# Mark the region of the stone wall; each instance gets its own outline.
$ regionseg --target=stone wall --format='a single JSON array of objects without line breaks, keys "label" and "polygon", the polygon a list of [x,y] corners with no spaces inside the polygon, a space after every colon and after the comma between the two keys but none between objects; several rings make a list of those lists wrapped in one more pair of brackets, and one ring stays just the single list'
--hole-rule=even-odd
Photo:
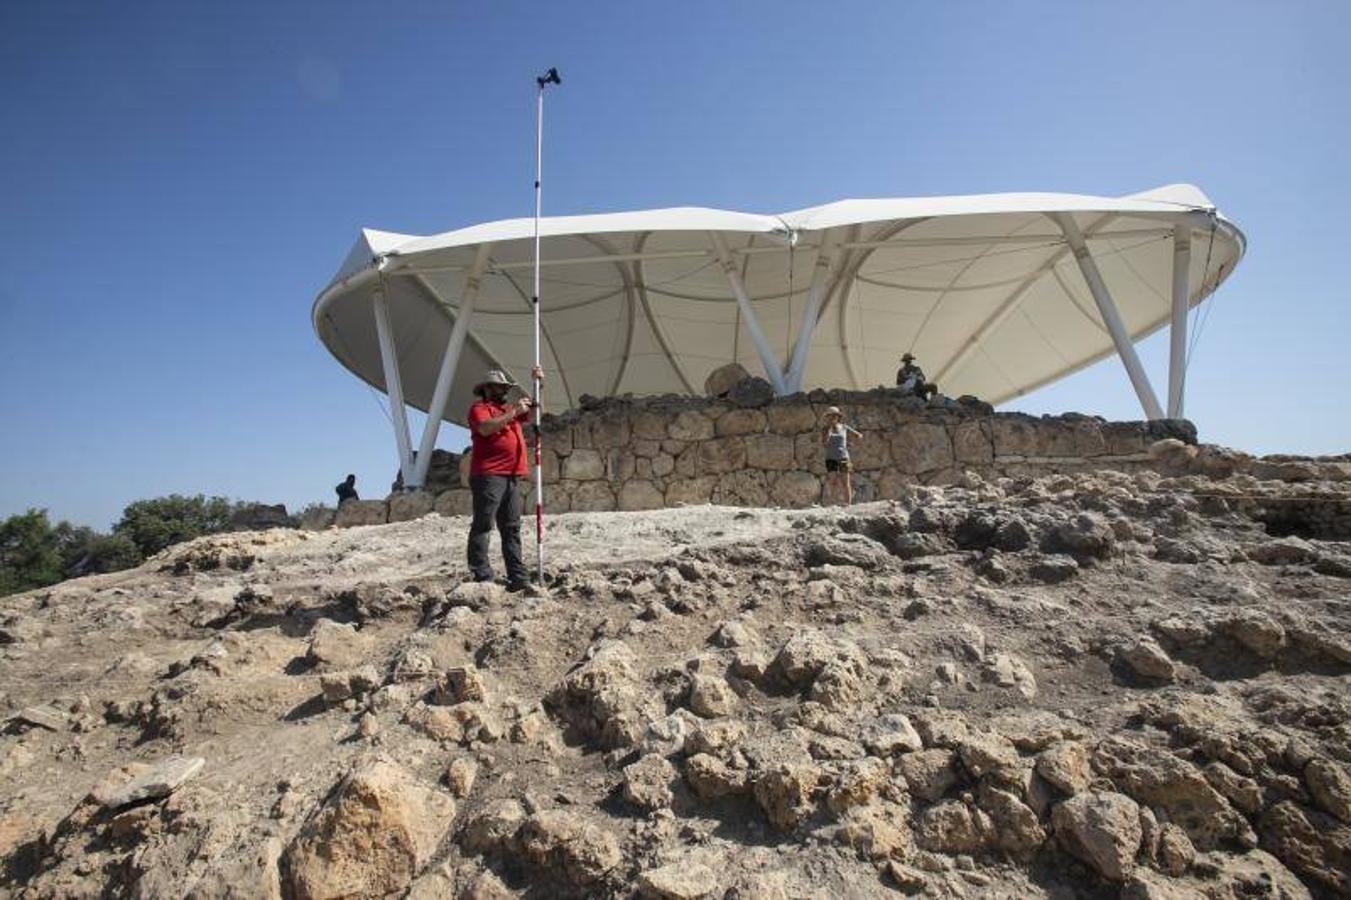
[{"label": "stone wall", "polygon": [[[1222,448],[1196,444],[1195,427],[1185,420],[1114,422],[1077,414],[1036,417],[1018,413],[998,413],[975,399],[921,401],[891,388],[864,392],[820,390],[775,400],[762,391],[730,391],[727,399],[685,397],[584,399],[580,409],[543,419],[542,461],[550,512],[632,510],[707,503],[755,507],[805,507],[820,502],[825,464],[820,435],[825,408],[837,405],[862,436],[850,439],[856,502],[899,498],[907,485],[953,484],[969,471],[983,478],[1024,477],[1097,469],[1133,471],[1146,468],[1172,475],[1199,474],[1221,478],[1236,474],[1284,480],[1351,480],[1351,461],[1275,457],[1264,460]],[[338,515],[339,526],[402,521],[428,514],[469,514],[468,457],[438,450],[427,490],[345,505]]]}]

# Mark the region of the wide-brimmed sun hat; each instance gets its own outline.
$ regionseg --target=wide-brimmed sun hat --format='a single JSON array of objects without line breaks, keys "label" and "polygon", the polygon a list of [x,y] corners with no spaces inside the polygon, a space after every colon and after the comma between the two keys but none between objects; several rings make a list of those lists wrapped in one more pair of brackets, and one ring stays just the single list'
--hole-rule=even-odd
[{"label": "wide-brimmed sun hat", "polygon": [[901,362],[906,362],[913,361],[916,357],[912,354],[908,352],[901,357]]},{"label": "wide-brimmed sun hat", "polygon": [[517,384],[512,380],[501,370],[494,369],[486,372],[482,379],[475,385],[473,390],[474,394],[482,396],[483,388],[489,385],[497,385],[509,387],[513,387]]},{"label": "wide-brimmed sun hat", "polygon": [[842,412],[838,407],[834,406],[830,406],[825,410],[825,415],[829,416],[831,415],[842,416]]}]

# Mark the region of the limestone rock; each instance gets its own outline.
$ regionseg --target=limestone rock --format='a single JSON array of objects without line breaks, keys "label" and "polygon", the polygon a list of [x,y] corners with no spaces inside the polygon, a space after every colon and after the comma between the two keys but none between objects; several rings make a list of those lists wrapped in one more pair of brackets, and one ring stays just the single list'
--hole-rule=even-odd
[{"label": "limestone rock", "polygon": [[929,807],[920,815],[915,836],[917,844],[922,848],[936,852],[952,854],[965,853],[982,853],[990,848],[995,838],[993,823],[988,814],[974,805],[957,800],[944,800]]},{"label": "limestone rock", "polygon": [[874,756],[885,757],[921,750],[923,745],[920,737],[907,716],[897,713],[889,713],[881,716],[867,727],[863,736],[863,743]]},{"label": "limestone rock", "polygon": [[1321,809],[1347,824],[1351,824],[1351,775],[1343,765],[1321,758],[1317,758],[1310,761],[1304,768],[1304,779],[1315,802]]},{"label": "limestone rock", "polygon": [[531,815],[521,826],[517,837],[523,857],[532,863],[555,870],[574,886],[587,887],[600,881],[619,865],[621,857],[618,841],[611,832],[588,821],[578,814],[562,810],[548,810]]},{"label": "limestone rock", "polygon": [[1194,862],[1196,855],[1194,846],[1184,830],[1171,823],[1164,823],[1160,830],[1157,854],[1160,867],[1165,872],[1175,877],[1185,874]]},{"label": "limestone rock", "polygon": [[618,508],[622,511],[631,511],[657,509],[665,506],[665,500],[663,494],[651,481],[643,479],[631,479],[623,484],[618,495]]},{"label": "limestone rock", "polygon": [[771,824],[780,831],[792,831],[800,822],[814,811],[813,793],[820,779],[820,771],[811,765],[788,763],[783,763],[757,776],[752,793]]},{"label": "limestone rock", "polygon": [[1246,611],[1230,618],[1225,624],[1226,631],[1235,641],[1259,657],[1266,659],[1274,658],[1286,645],[1286,636],[1284,628],[1270,616],[1258,611]]},{"label": "limestone rock", "polygon": [[1114,782],[1118,788],[1139,802],[1168,813],[1168,819],[1183,828],[1199,849],[1210,850],[1222,842],[1240,841],[1252,846],[1251,830],[1245,818],[1234,810],[1223,796],[1214,789],[1196,766],[1167,752],[1120,738],[1110,738],[1099,744],[1092,755],[1093,767]]},{"label": "limestone rock", "polygon": [[718,880],[712,869],[700,863],[681,862],[646,870],[639,875],[638,885],[641,896],[666,900],[698,900],[709,897],[717,890]]},{"label": "limestone rock", "polygon": [[1067,851],[1090,865],[1106,878],[1115,881],[1123,881],[1129,875],[1142,838],[1138,805],[1128,797],[1116,793],[1095,791],[1077,794],[1053,809],[1052,820],[1058,839]]},{"label": "limestone rock", "polygon": [[467,821],[458,840],[467,851],[475,853],[498,852],[510,849],[520,825],[525,821],[526,813],[521,803],[513,798],[501,798],[490,802],[479,812]]},{"label": "limestone rock", "polygon": [[732,362],[714,369],[707,377],[704,384],[704,393],[711,397],[723,397],[739,382],[752,376],[740,363]]},{"label": "limestone rock", "polygon": [[714,429],[713,422],[704,414],[694,410],[681,410],[668,425],[668,434],[670,439],[681,441],[700,441],[709,439],[714,436]]},{"label": "limestone rock", "polygon": [[574,449],[562,462],[562,478],[581,481],[599,480],[605,476],[605,467],[603,458],[598,450],[592,449]]},{"label": "limestone rock", "polygon": [[736,706],[737,698],[723,678],[700,674],[696,674],[692,679],[689,697],[689,709],[703,718],[714,718],[730,714]]},{"label": "limestone rock", "polygon": [[758,408],[766,406],[771,403],[774,398],[774,389],[766,379],[754,376],[738,380],[727,393],[727,399],[738,406],[745,408]]},{"label": "limestone rock", "polygon": [[189,757],[176,756],[166,758],[139,772],[127,782],[114,786],[104,786],[94,792],[94,798],[104,809],[113,810],[143,801],[161,799],[168,796],[201,771],[207,761],[201,757]]},{"label": "limestone rock", "polygon": [[464,798],[471,792],[477,776],[478,767],[476,762],[470,757],[456,757],[447,768],[446,777],[447,783],[453,795],[458,798]]},{"label": "limestone rock", "polygon": [[821,494],[821,484],[817,476],[809,472],[799,471],[789,471],[781,474],[770,482],[770,501],[776,505],[791,508],[800,508],[809,506],[819,502]]},{"label": "limestone rock", "polygon": [[835,779],[835,783],[827,795],[827,805],[831,811],[838,815],[853,807],[866,804],[874,797],[886,782],[889,773],[886,764],[880,759],[871,756],[852,761],[841,768]]},{"label": "limestone rock", "polygon": [[340,528],[386,524],[388,520],[388,508],[386,502],[382,500],[348,500],[340,505],[335,516],[335,525]]},{"label": "limestone rock", "polygon": [[953,751],[946,749],[932,749],[905,754],[896,761],[897,772],[904,777],[910,794],[918,799],[928,802],[938,801],[958,780],[957,757]]},{"label": "limestone rock", "polygon": [[435,695],[436,703],[450,705],[466,702],[483,702],[487,695],[487,690],[479,670],[474,665],[453,667],[444,672],[438,681]]},{"label": "limestone rock", "polygon": [[391,495],[388,500],[388,521],[393,523],[413,520],[429,514],[434,511],[436,499],[434,495],[426,491],[419,490]]},{"label": "limestone rock", "polygon": [[1148,636],[1137,639],[1121,652],[1121,660],[1135,675],[1147,680],[1161,682],[1173,682],[1176,678],[1176,667],[1173,661],[1158,643]]},{"label": "limestone rock", "polygon": [[669,806],[673,798],[671,785],[678,774],[670,762],[660,755],[653,753],[645,756],[624,768],[623,794],[626,800],[645,810],[656,810]]},{"label": "limestone rock", "polygon": [[900,471],[909,474],[922,474],[950,466],[954,461],[953,444],[946,430],[940,425],[915,423],[903,426],[893,433],[890,440],[892,461]]},{"label": "limestone rock", "polygon": [[958,752],[963,765],[973,777],[978,778],[991,774],[1007,779],[1015,777],[1020,760],[1017,751],[1008,739],[996,734],[980,734],[970,736],[959,745]]},{"label": "limestone rock", "polygon": [[453,800],[418,782],[407,772],[392,762],[377,760],[359,766],[346,777],[320,812],[308,823],[285,853],[283,867],[290,894],[299,900],[382,895],[403,890],[434,853],[455,812]]},{"label": "limestone rock", "polygon": [[367,650],[368,642],[364,636],[359,634],[354,626],[348,623],[340,623],[327,619],[320,619],[315,625],[310,636],[306,658],[314,664],[321,664],[340,669],[353,667],[361,662]]},{"label": "limestone rock", "polygon": [[1063,741],[1055,744],[1040,753],[1036,759],[1035,770],[1041,777],[1058,790],[1067,795],[1074,795],[1086,789],[1091,781],[1088,749],[1083,743],[1068,741]]},{"label": "limestone rock", "polygon": [[1024,662],[1012,654],[1000,652],[991,655],[985,662],[982,669],[983,677],[1001,687],[1013,688],[1025,699],[1030,700],[1036,698],[1037,686],[1035,677]]},{"label": "limestone rock", "polygon": [[1262,847],[1272,853],[1305,881],[1313,882],[1338,895],[1345,896],[1351,893],[1351,828],[1324,814],[1308,809],[1287,799],[1270,806],[1262,815],[1258,825]]},{"label": "limestone rock", "polygon": [[712,800],[726,795],[743,793],[747,788],[747,780],[745,771],[733,769],[721,760],[708,753],[698,753],[686,759],[684,775],[691,788],[701,799]]}]

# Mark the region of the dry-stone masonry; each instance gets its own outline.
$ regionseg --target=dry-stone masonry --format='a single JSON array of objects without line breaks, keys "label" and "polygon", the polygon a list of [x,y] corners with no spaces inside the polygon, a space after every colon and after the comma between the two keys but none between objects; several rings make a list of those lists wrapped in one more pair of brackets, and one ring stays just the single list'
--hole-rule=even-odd
[{"label": "dry-stone masonry", "polygon": [[[869,391],[817,390],[776,399],[742,386],[761,379],[743,379],[717,397],[583,398],[579,409],[543,417],[542,462],[548,505],[553,512],[637,510],[705,503],[760,507],[806,507],[821,501],[824,456],[820,432],[826,407],[838,406],[862,437],[851,439],[856,502],[899,498],[909,485],[955,484],[967,471],[987,479],[1106,469],[1130,471],[1148,468],[1171,474],[1203,474],[1214,477],[1243,473],[1260,478],[1342,480],[1351,478],[1351,462],[1344,460],[1259,459],[1222,448],[1197,445],[1194,425],[1184,420],[1113,422],[1078,414],[1037,417],[1019,413],[997,413],[975,398],[922,400],[885,387]],[[346,504],[336,517],[339,526],[414,519],[429,513],[469,514],[468,457],[437,450],[427,490],[378,501]]]}]

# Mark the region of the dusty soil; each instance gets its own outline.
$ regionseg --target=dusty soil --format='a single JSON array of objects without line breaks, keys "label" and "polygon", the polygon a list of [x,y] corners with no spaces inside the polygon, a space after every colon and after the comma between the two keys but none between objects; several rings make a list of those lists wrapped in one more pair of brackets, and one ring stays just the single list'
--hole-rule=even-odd
[{"label": "dusty soil", "polygon": [[[464,582],[462,517],[341,530],[241,532],[176,547],[136,570],[0,600],[0,859],[0,895],[22,897],[892,897],[1351,897],[1351,546],[1303,537],[1289,516],[1276,537],[1226,494],[1262,493],[1269,508],[1293,485],[1102,473],[916,489],[902,500],[843,509],[753,510],[715,507],[561,515],[550,523],[551,584],[528,595]],[[1351,486],[1329,483],[1319,489],[1345,501]]]}]

